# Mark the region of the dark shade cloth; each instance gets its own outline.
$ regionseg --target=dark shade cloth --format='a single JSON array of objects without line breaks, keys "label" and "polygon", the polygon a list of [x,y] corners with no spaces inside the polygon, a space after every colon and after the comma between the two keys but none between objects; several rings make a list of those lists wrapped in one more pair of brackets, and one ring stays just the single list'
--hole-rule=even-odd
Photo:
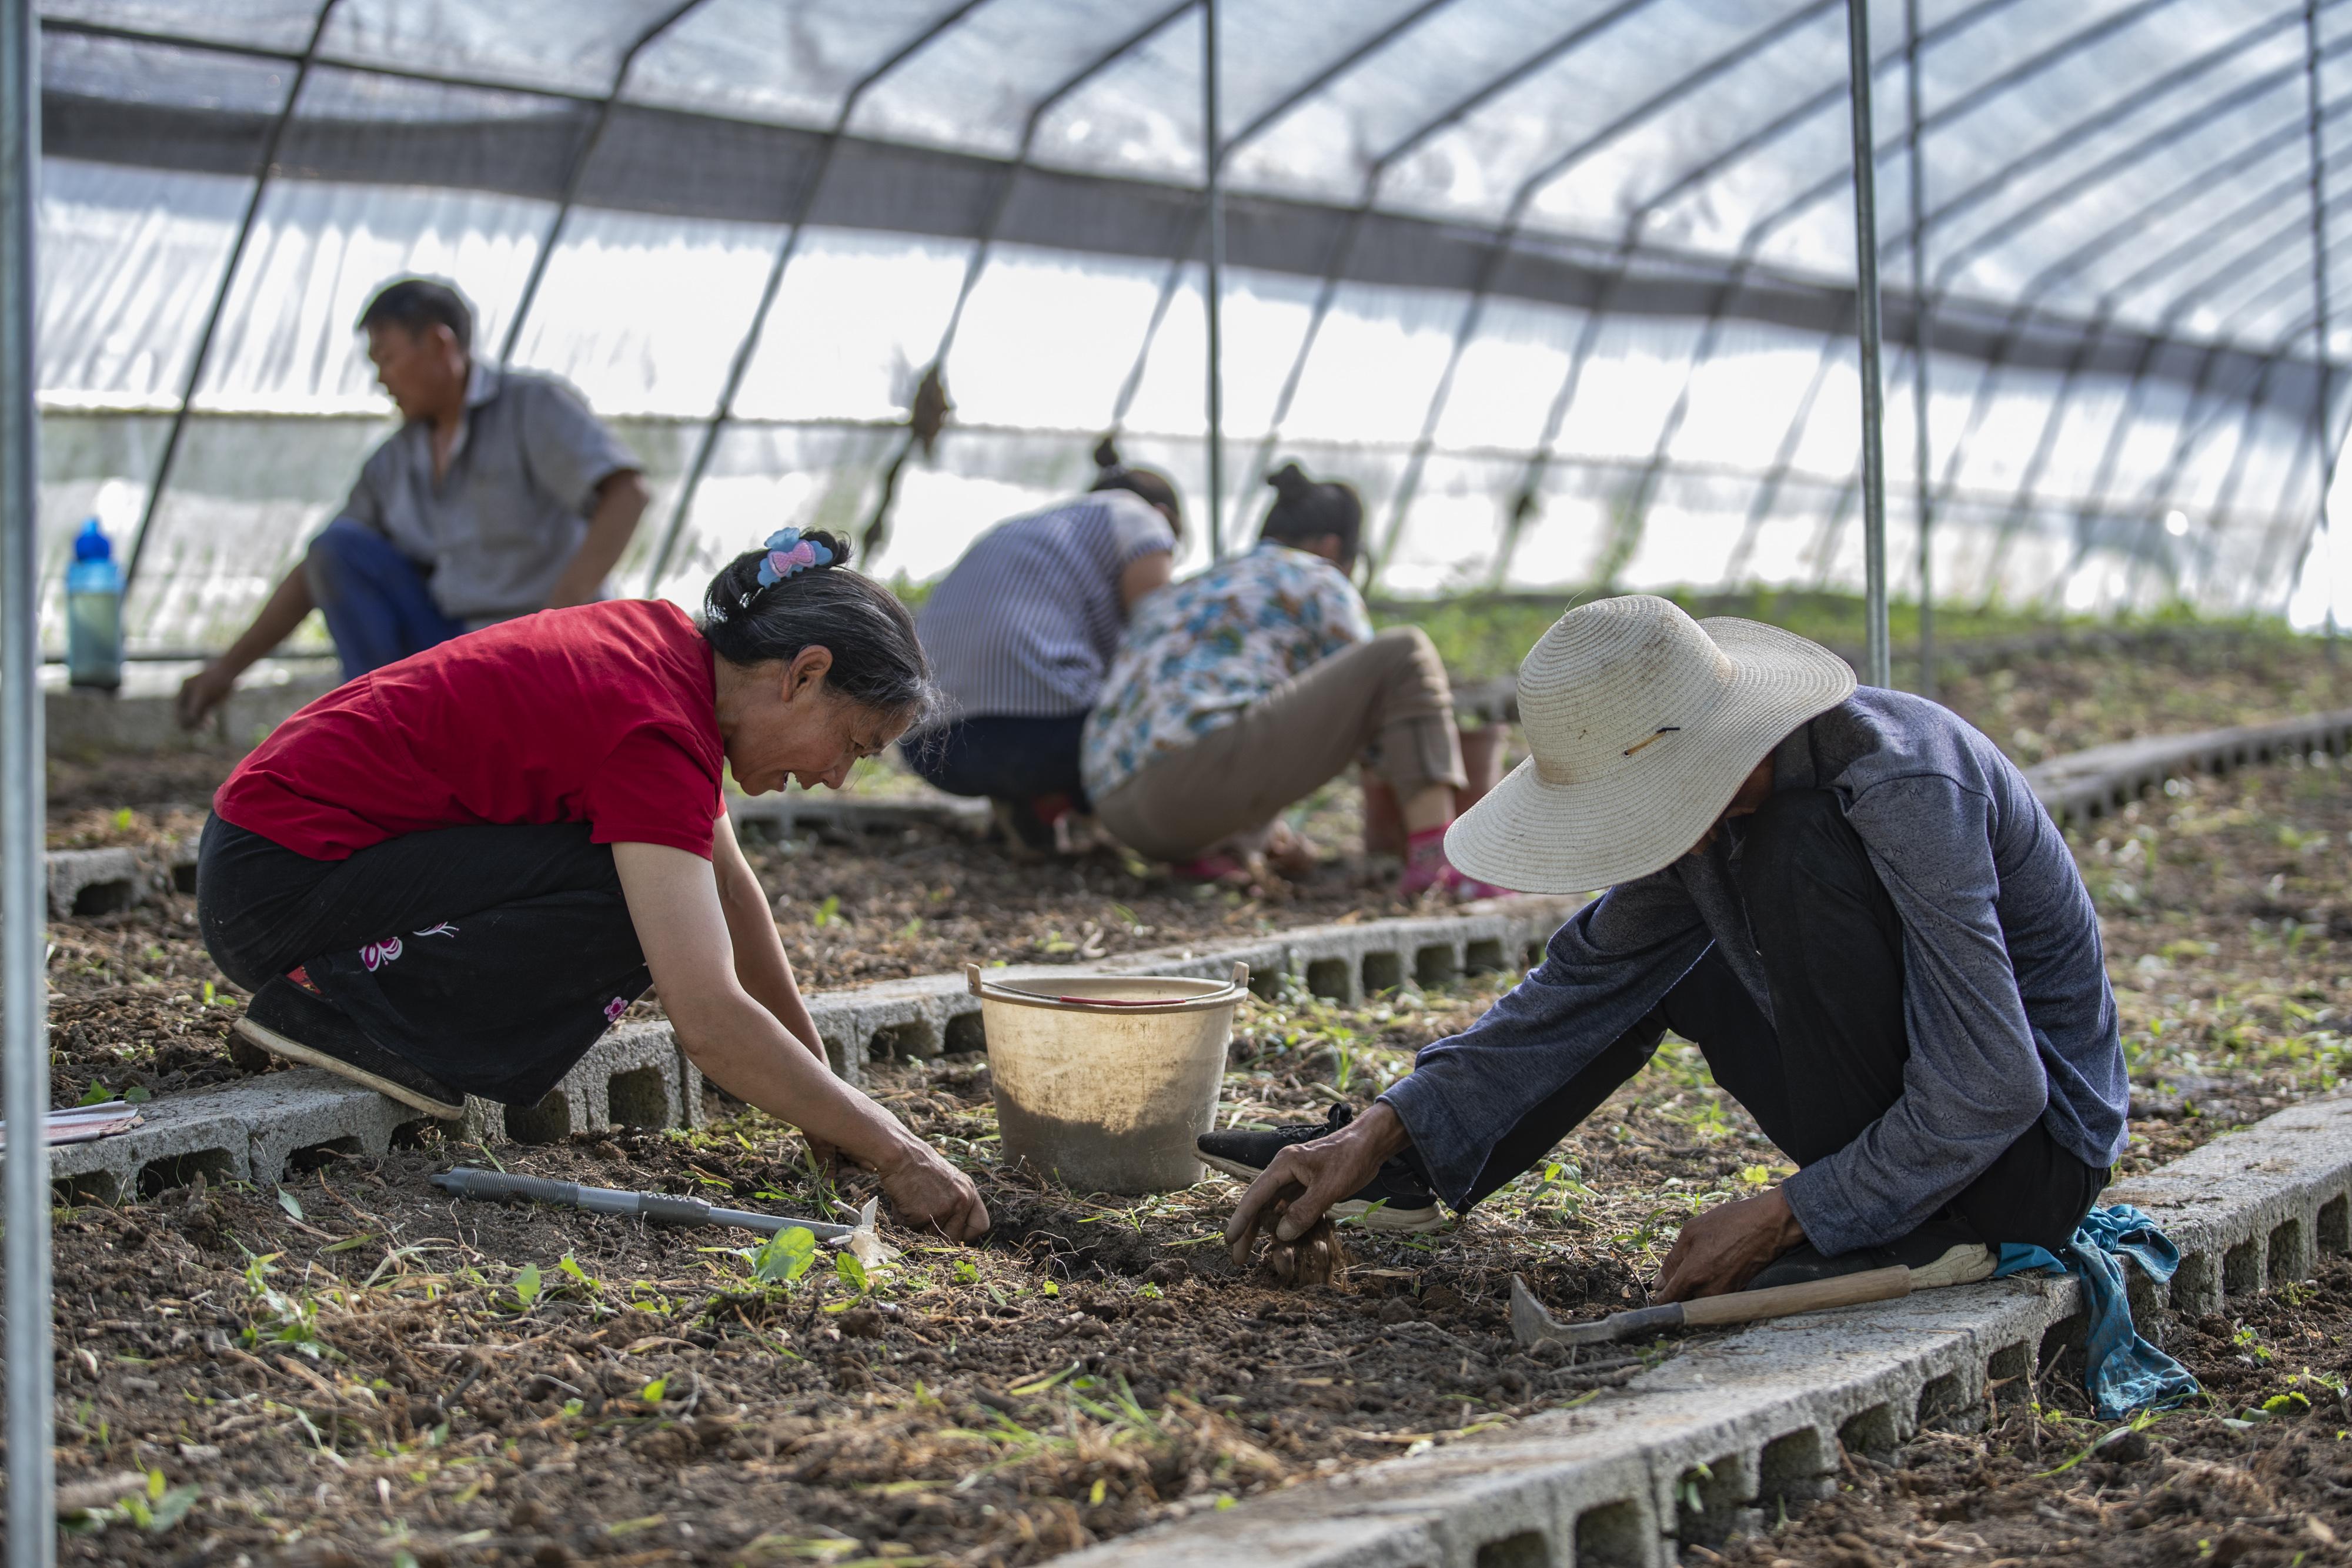
[{"label": "dark shade cloth", "polygon": [[901,741],[901,751],[917,775],[949,794],[1024,802],[1049,796],[1064,796],[1080,811],[1089,809],[1079,770],[1079,747],[1087,715],[1082,712],[1060,717],[988,716],[961,719]]},{"label": "dark shade cloth", "polygon": [[[1834,796],[1899,915],[1903,930],[1904,1092],[1849,1145],[1802,1169],[1783,1189],[1812,1242],[1831,1256],[1895,1240],[1941,1208],[2037,1121],[2086,1166],[2109,1166],[2126,1148],[2129,1083],[2095,912],[2066,841],[2016,766],[1957,714],[1911,694],[1865,687],[1789,734],[1770,753],[1773,791],[1825,790]],[[1741,836],[1735,823],[1710,844],[1587,904],[1552,936],[1541,965],[1464,1032],[1424,1047],[1410,1074],[1386,1092],[1449,1201],[1459,1202],[1494,1136],[1581,1071],[1654,1008],[1710,948],[1723,958],[1767,1019],[1776,1017],[1762,952],[1784,938],[1780,908],[1749,903],[1729,862]]]},{"label": "dark shade cloth", "polygon": [[434,601],[425,574],[384,537],[347,517],[335,520],[310,542],[304,562],[305,579],[335,646],[345,682],[464,634],[467,625],[444,614]]},{"label": "dark shade cloth", "polygon": [[220,817],[310,859],[333,860],[394,838],[468,825],[587,822],[593,843],[649,842],[709,857],[720,803],[724,749],[716,717],[714,653],[692,620],[677,606],[656,601],[616,601],[536,613],[460,637],[347,683],[289,717],[236,768],[214,798]]},{"label": "dark shade cloth", "polygon": [[[1667,1029],[1699,1046],[1717,1083],[1748,1110],[1772,1142],[1801,1169],[1834,1155],[1880,1118],[1902,1092],[1909,1057],[1905,1027],[1904,927],[1898,913],[1833,791],[1802,789],[1776,792],[1752,818],[1726,824],[1740,840],[1730,860],[1738,889],[1763,925],[1759,947],[1774,1014],[1769,1021],[1718,948],[1709,949],[1651,1011],[1538,1106],[1497,1134],[1468,1195],[1474,1204],[1535,1164],[1648,1061]],[[2038,1118],[1945,1207],[1988,1244],[2025,1243],[2055,1250],[2071,1238],[2109,1175],[2065,1150]]]},{"label": "dark shade cloth", "polygon": [[341,516],[379,533],[424,570],[442,612],[475,627],[542,608],[585,538],[599,485],[615,473],[638,469],[637,461],[595,417],[576,392],[553,376],[499,368],[477,360],[469,370],[465,422],[436,476],[429,422],[406,423],[369,455]]},{"label": "dark shade cloth", "polygon": [[297,967],[373,1041],[459,1091],[523,1107],[539,1102],[652,982],[607,844],[594,843],[586,822],[459,827],[395,838],[335,861],[309,858],[215,816],[206,822],[198,857],[197,913],[205,946],[226,976],[250,991]]}]

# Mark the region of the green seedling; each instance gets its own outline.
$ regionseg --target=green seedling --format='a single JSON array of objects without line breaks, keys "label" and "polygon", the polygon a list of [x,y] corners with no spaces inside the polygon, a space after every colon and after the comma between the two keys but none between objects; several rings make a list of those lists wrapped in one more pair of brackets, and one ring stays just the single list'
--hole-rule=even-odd
[{"label": "green seedling", "polygon": [[755,1281],[790,1284],[801,1279],[812,1266],[817,1249],[814,1234],[805,1228],[794,1227],[772,1234],[765,1243],[747,1254]]},{"label": "green seedling", "polygon": [[143,1495],[134,1494],[110,1507],[82,1511],[62,1521],[68,1533],[95,1534],[116,1523],[129,1523],[150,1534],[160,1535],[180,1524],[202,1495],[202,1489],[193,1483],[169,1487],[161,1469],[149,1470]]},{"label": "green seedling", "polygon": [[870,1292],[872,1286],[868,1272],[861,1261],[850,1251],[845,1249],[836,1254],[835,1272],[840,1281],[861,1296]]},{"label": "green seedling", "polygon": [[519,1309],[528,1312],[541,1294],[541,1273],[535,1262],[527,1262],[518,1273],[514,1282],[514,1294]]}]

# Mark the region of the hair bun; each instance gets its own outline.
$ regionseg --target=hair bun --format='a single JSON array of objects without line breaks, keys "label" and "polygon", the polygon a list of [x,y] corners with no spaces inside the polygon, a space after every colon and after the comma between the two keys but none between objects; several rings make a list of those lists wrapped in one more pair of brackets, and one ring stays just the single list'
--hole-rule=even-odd
[{"label": "hair bun", "polygon": [[1112,435],[1107,434],[1099,441],[1092,452],[1093,459],[1099,469],[1108,472],[1117,471],[1124,466]]},{"label": "hair bun", "polygon": [[1285,500],[1294,500],[1306,497],[1317,487],[1317,484],[1294,462],[1287,462],[1268,476],[1265,482]]},{"label": "hair bun", "polygon": [[830,567],[846,566],[851,559],[852,547],[848,538],[826,530],[803,529],[800,536],[803,539],[824,547],[832,553],[832,560],[825,564]]}]

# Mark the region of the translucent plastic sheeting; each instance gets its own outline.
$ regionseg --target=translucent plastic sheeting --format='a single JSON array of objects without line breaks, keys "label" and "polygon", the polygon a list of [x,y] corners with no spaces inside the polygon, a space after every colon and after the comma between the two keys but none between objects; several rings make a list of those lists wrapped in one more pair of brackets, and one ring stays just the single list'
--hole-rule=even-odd
[{"label": "translucent plastic sheeting", "polygon": [[[1130,459],[1168,465],[1205,515],[1200,6],[1105,0],[48,0],[43,392],[55,426],[43,524],[59,540],[84,510],[135,523],[264,152],[277,152],[143,558],[131,625],[148,647],[214,638],[235,623],[337,504],[386,415],[350,321],[383,277],[413,269],[451,276],[476,301],[480,341],[571,380],[642,454],[656,500],[623,576],[640,586],[706,442],[711,459],[661,588],[677,592],[780,517],[866,526],[916,382],[957,320],[945,378],[958,412],[935,451],[905,463],[879,567],[929,576],[986,523],[1085,483],[1092,436],[1115,423]],[[1229,280],[1223,305],[1227,508],[1247,537],[1281,456],[1360,482],[1388,589],[1676,580],[1859,581],[1860,539],[1843,0],[1223,0]],[[1921,50],[1926,203],[1915,216],[1904,172],[1903,0],[1873,0],[1882,254],[1889,282],[1888,467],[1910,472],[1908,259],[1920,219],[1937,329],[1933,431],[1940,589],[2095,608],[2186,594],[2214,606],[2277,603],[2303,558],[2317,493],[2303,0],[1926,0]],[[2315,0],[2333,263],[2352,195],[2352,0]],[[1910,497],[1896,485],[1889,559],[1911,572]],[[315,29],[320,51],[289,117],[286,97]],[[711,424],[740,353],[744,371],[727,422]],[[752,330],[771,270],[790,251],[771,310]]]}]

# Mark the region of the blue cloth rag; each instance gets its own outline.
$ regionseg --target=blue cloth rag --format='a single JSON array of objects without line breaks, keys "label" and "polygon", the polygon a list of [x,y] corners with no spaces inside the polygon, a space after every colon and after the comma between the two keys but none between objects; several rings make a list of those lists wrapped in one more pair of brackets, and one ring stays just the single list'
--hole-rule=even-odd
[{"label": "blue cloth rag", "polygon": [[2074,1274],[2082,1283],[2088,1318],[2086,1385],[2102,1419],[2121,1419],[2142,1408],[2171,1406],[2200,1393],[2200,1385],[2183,1365],[2137,1333],[2130,1312],[2119,1258],[2128,1255],[2156,1281],[2169,1281],[2180,1260],[2178,1249],[2144,1212],[2128,1204],[2093,1207],[2064,1248],[2064,1260],[2042,1248],[2023,1243],[2003,1243],[1995,1278],[2028,1272]]}]

